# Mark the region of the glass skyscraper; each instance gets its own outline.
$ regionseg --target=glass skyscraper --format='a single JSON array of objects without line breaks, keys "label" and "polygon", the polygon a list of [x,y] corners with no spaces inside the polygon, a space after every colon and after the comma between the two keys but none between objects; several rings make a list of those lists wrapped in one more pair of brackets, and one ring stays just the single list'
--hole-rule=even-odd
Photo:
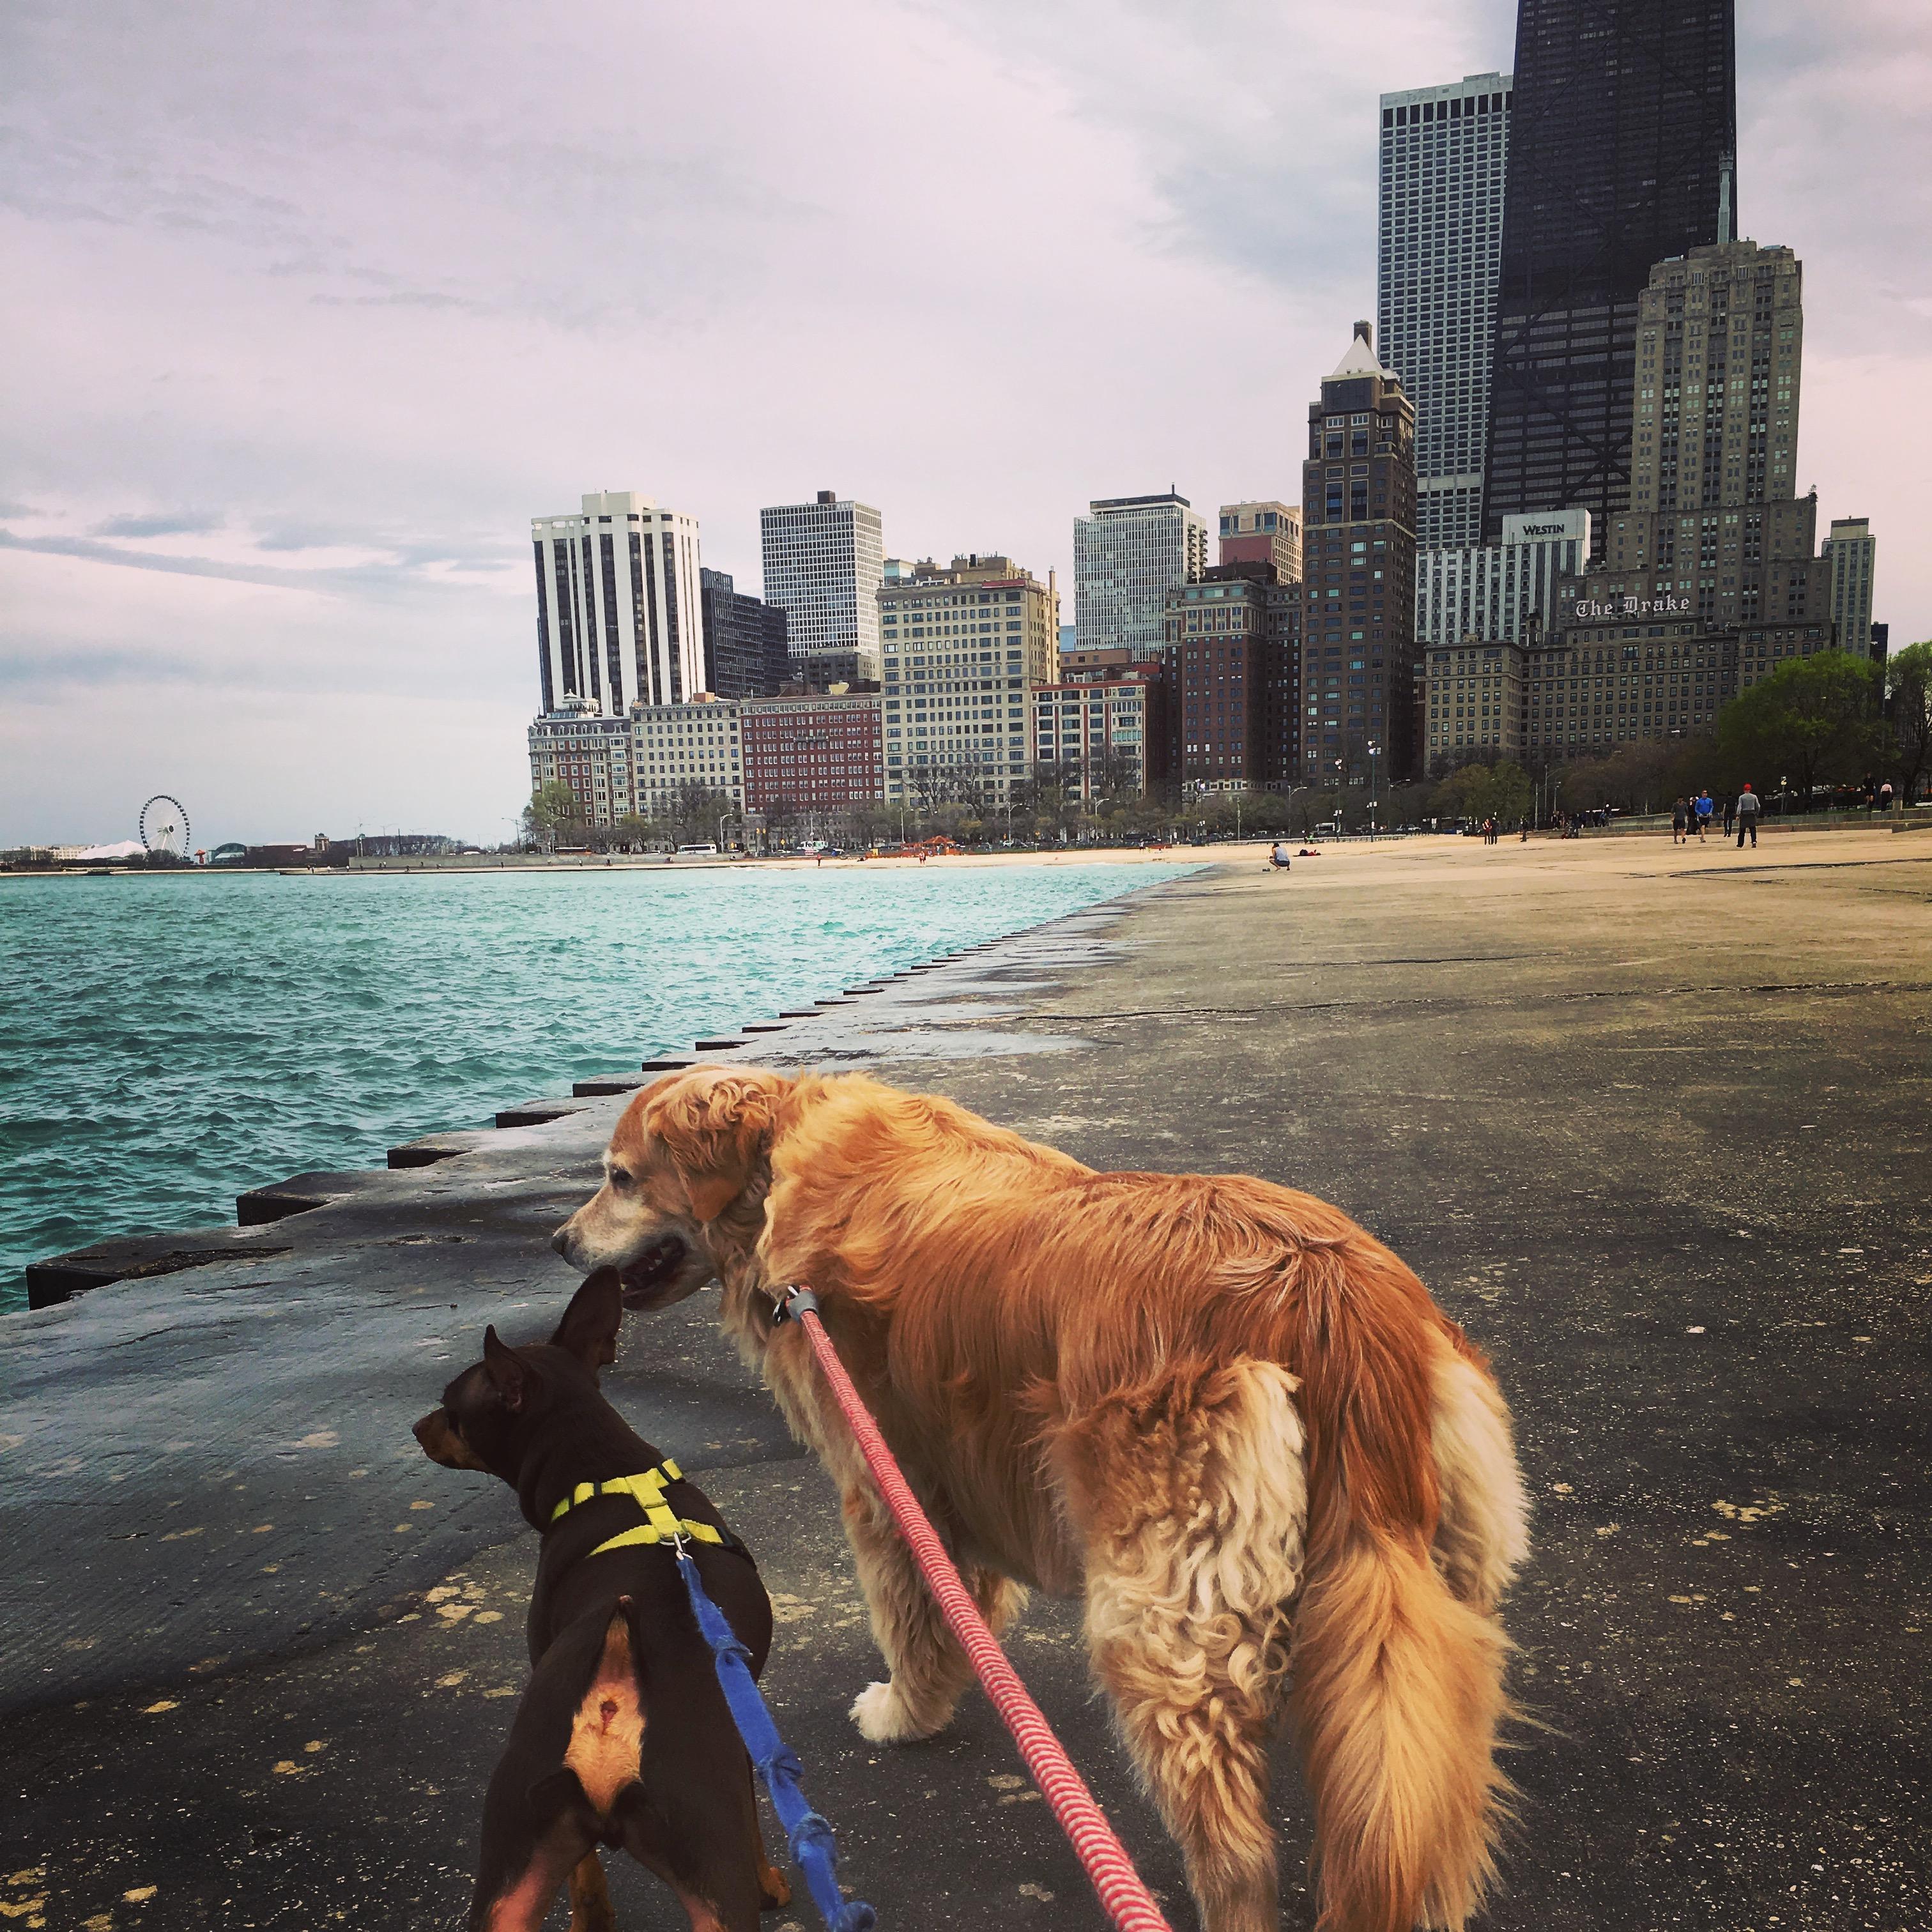
[{"label": "glass skyscraper", "polygon": [[1386,94],[1381,97],[1378,272],[1378,328],[1382,360],[1399,375],[1416,412],[1417,539],[1422,549],[1466,549],[1480,543],[1496,287],[1502,242],[1511,84],[1510,76],[1489,72],[1450,84]]},{"label": "glass skyscraper", "polygon": [[1655,263],[1736,235],[1735,0],[1520,0],[1483,508],[1486,532],[1493,539],[1507,515],[1576,506],[1592,510],[1599,534],[1629,500],[1634,356],[1639,298]]},{"label": "glass skyscraper", "polygon": [[1091,501],[1089,516],[1076,520],[1073,530],[1077,648],[1082,652],[1125,648],[1136,661],[1154,661],[1161,654],[1167,596],[1174,586],[1199,580],[1208,566],[1208,532],[1205,520],[1185,499],[1172,493]]}]

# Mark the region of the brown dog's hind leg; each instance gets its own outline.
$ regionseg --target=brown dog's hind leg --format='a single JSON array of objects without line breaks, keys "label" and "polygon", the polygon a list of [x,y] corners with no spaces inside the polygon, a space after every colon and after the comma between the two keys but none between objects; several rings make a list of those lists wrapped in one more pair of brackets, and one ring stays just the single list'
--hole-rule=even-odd
[{"label": "brown dog's hind leg", "polygon": [[746,1766],[752,1814],[753,1842],[755,1850],[757,1875],[762,1906],[764,1910],[776,1910],[790,1904],[793,1891],[786,1879],[770,1860],[764,1837],[762,1818],[758,1806],[756,1774],[747,1756]]},{"label": "brown dog's hind leg", "polygon": [[[855,1700],[850,1714],[863,1736],[875,1744],[909,1742],[932,1736],[944,1728],[973,1676],[970,1665],[951,1632],[884,1504],[868,1487],[846,1491],[843,1508],[846,1529],[868,1607],[874,1636],[888,1666],[889,1681],[871,1684]],[[995,1634],[1011,1622],[1026,1601],[1024,1589],[994,1573],[962,1564],[962,1578]]]},{"label": "brown dog's hind leg", "polygon": [[1094,1672],[1110,1695],[1126,1744],[1183,1852],[1204,1932],[1276,1932],[1276,1854],[1268,1813],[1269,1748],[1279,1712],[1287,1662],[1288,1608],[1299,1586],[1306,1508],[1300,1425],[1292,1400],[1294,1380],[1275,1365],[1245,1360],[1212,1369],[1178,1369],[1162,1381],[1112,1398],[1060,1431],[1057,1456],[1072,1515],[1087,1544],[1087,1631]]},{"label": "brown dog's hind leg", "polygon": [[487,1898],[481,1885],[468,1921],[471,1932],[538,1932],[567,1876],[571,1879],[574,1913],[577,1889],[574,1876],[586,1858],[595,1864],[594,1833],[575,1815],[567,1814],[556,1820],[536,1844],[528,1863]]},{"label": "brown dog's hind leg", "polygon": [[573,1868],[569,1878],[570,1919],[567,1932],[617,1932],[617,1922],[608,1890],[605,1874],[597,1852],[593,1850]]}]

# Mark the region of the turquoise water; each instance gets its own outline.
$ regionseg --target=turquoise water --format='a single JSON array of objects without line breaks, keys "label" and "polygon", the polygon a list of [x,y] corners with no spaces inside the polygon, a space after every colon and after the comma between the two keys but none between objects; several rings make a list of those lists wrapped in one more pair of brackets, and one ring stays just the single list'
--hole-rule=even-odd
[{"label": "turquoise water", "polygon": [[112,1233],[232,1222],[236,1193],[304,1170],[380,1166],[387,1147],[432,1130],[487,1125],[496,1109],[655,1054],[963,945],[1000,935],[1186,868],[1098,864],[858,872],[623,872],[536,874],[58,878],[0,880],[0,1308],[24,1304],[23,1264]]}]

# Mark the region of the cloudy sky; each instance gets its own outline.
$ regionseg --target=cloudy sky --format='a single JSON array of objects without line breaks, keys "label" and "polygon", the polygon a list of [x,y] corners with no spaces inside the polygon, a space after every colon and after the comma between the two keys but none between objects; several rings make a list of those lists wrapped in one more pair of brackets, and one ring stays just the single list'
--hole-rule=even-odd
[{"label": "cloudy sky", "polygon": [[[178,793],[202,844],[399,826],[500,839],[527,791],[522,731],[537,698],[526,523],[598,488],[648,491],[700,518],[705,560],[758,588],[757,509],[830,487],[880,506],[892,554],[996,548],[1066,574],[1072,520],[1090,496],[1178,486],[1198,504],[1296,493],[1306,403],[1373,302],[1376,95],[1510,64],[1509,0],[992,0],[517,4],[10,4],[0,23],[0,239],[9,404],[0,459],[0,842],[128,836],[149,793]],[[1932,634],[1932,564],[1915,538],[1932,518],[1931,28],[1921,0],[1750,0],[1742,6],[1740,210],[1745,232],[1796,247],[1807,267],[1808,339],[1799,472],[1829,515],[1870,514],[1880,537],[1878,610],[1898,643]]]}]

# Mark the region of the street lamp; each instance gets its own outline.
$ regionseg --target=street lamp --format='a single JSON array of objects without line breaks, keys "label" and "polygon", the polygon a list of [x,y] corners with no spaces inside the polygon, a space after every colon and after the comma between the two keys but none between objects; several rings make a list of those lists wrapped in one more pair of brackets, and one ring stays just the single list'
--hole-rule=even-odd
[{"label": "street lamp", "polygon": [[1370,766],[1370,788],[1372,794],[1368,803],[1371,836],[1376,831],[1376,815],[1378,805],[1376,777],[1377,762],[1381,748],[1376,741],[1370,741],[1366,747]]}]

